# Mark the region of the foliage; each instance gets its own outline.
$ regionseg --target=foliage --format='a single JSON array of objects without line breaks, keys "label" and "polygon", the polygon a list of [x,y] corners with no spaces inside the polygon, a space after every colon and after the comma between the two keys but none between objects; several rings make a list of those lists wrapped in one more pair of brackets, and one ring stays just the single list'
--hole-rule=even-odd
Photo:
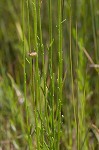
[{"label": "foliage", "polygon": [[99,64],[99,5],[97,0],[82,1],[72,0],[60,0],[54,1],[50,0],[46,1],[36,0],[24,0],[18,1],[4,0],[0,2],[0,80],[0,149],[6,149],[8,150],[13,149],[48,150],[76,150],[89,150],[93,149],[97,150],[99,147],[98,139],[99,135],[98,126],[99,128],[99,119],[98,115],[99,111],[99,65],[95,68],[95,64]]}]

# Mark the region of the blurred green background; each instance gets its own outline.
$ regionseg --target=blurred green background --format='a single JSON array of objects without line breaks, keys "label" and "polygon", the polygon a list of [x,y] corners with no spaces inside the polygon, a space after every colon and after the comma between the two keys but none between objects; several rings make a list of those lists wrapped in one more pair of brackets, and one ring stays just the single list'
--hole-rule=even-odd
[{"label": "blurred green background", "polygon": [[[62,47],[63,55],[63,80],[64,82],[62,92],[63,97],[62,100],[62,108],[61,112],[63,116],[62,121],[62,132],[60,144],[60,149],[63,150],[67,149],[76,150],[75,124],[74,117],[72,97],[72,91],[74,95],[75,106],[79,113],[78,118],[84,115],[84,122],[79,123],[79,127],[82,129],[79,134],[82,138],[81,143],[83,143],[86,134],[91,124],[95,124],[99,128],[99,65],[97,68],[91,67],[92,61],[96,64],[99,64],[99,4],[98,0],[62,0],[62,37],[63,49]],[[29,149],[26,142],[27,140],[25,122],[25,115],[26,115],[24,103],[24,69],[23,46],[23,39],[22,8],[22,1],[16,0],[1,0],[0,3],[0,147],[2,150],[17,149]],[[41,19],[42,31],[42,37],[44,52],[45,68],[46,72],[47,84],[49,86],[48,91],[50,91],[50,74],[49,67],[50,69],[49,49],[52,45],[52,62],[53,64],[52,69],[55,75],[55,88],[57,88],[57,83],[56,79],[58,75],[58,71],[57,70],[59,61],[58,60],[58,32],[57,34],[58,28],[58,15],[57,0],[52,2],[52,38],[54,42],[50,43],[50,37],[49,28],[50,24],[49,19],[49,1],[42,0],[40,8],[41,10],[40,14]],[[33,1],[31,0],[29,2],[29,7],[26,6],[28,1],[24,1],[24,15],[25,17],[24,22],[26,61],[27,96],[29,108],[29,118],[31,125],[34,121],[33,114],[32,100],[32,96],[30,88],[31,82],[30,76],[31,68],[30,64],[31,60],[28,55],[29,51],[34,51],[34,24]],[[43,72],[42,49],[40,40],[39,20],[37,16],[38,28],[37,27],[38,35],[38,59],[40,82],[40,86],[42,86],[44,82]],[[97,141],[97,137],[93,136],[90,132],[87,136],[87,148],[83,148],[84,150],[89,149],[89,150],[94,149],[98,150],[99,146]],[[71,75],[70,45],[72,52],[71,57],[72,61],[72,78]],[[33,136],[33,146],[35,150],[36,145],[34,133]],[[36,1],[37,15],[38,17],[39,4],[38,6],[38,0]],[[70,20],[71,22],[71,45],[70,42]],[[55,95],[55,99],[57,99],[57,90],[55,89]],[[44,102],[42,102],[42,111],[44,108]],[[28,11],[29,13],[29,27],[28,24]],[[72,79],[73,77],[73,92],[72,89]],[[56,109],[56,103],[57,100],[55,102],[55,111]],[[41,93],[41,100],[43,96]],[[50,98],[49,94],[48,92],[48,97]],[[70,13],[71,15],[71,21],[70,18]],[[83,135],[83,131],[85,134]],[[35,59],[34,62],[35,65]]]}]

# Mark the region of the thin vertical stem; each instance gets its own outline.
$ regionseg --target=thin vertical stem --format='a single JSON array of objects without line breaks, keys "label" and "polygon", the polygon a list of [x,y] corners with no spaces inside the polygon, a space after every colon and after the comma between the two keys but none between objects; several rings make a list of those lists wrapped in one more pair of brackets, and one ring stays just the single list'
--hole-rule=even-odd
[{"label": "thin vertical stem", "polygon": [[29,52],[31,52],[30,43],[30,22],[29,9],[29,0],[27,0],[27,11],[28,15],[27,13],[28,17],[28,42],[29,48]]},{"label": "thin vertical stem", "polygon": [[95,58],[97,63],[97,39],[95,29],[96,31],[95,27],[96,29],[95,24],[94,11],[94,10],[93,6],[94,8],[93,1],[94,0],[90,0],[91,14],[92,18],[91,16],[92,20],[92,24],[93,34],[94,42],[95,54]]},{"label": "thin vertical stem", "polygon": [[61,130],[60,132],[61,128],[61,112],[62,98],[62,26],[61,22],[62,18],[62,12],[61,8],[62,8],[61,4],[62,4],[61,0],[58,0],[58,52],[59,60],[59,64],[58,68],[59,66],[58,71],[58,87],[59,91],[58,100],[58,138],[57,142],[58,140],[57,146],[57,150],[59,150],[59,146],[60,140],[61,134],[60,136]]},{"label": "thin vertical stem", "polygon": [[[49,0],[49,31],[50,39],[50,43],[52,43],[52,9],[52,4],[51,0]],[[50,67],[49,65],[50,69],[50,74],[52,77],[52,44],[51,45],[49,49],[50,61],[50,65],[49,63]]]},{"label": "thin vertical stem", "polygon": [[[72,29],[72,26],[71,26],[71,12],[70,12],[70,71],[71,71],[71,81],[72,83],[71,84],[72,84],[72,101],[73,101],[73,109],[74,109],[74,119],[75,119],[75,123],[76,123],[76,110],[75,110],[75,102],[74,102],[74,81],[73,81],[73,65],[72,65],[74,63],[72,62],[72,37],[71,37],[71,29]],[[70,10],[71,11],[71,10]]]},{"label": "thin vertical stem", "polygon": [[[24,0],[22,0],[22,17],[23,21],[22,19],[23,23],[22,21],[23,27],[23,52],[24,66],[24,90],[25,104],[25,109],[27,114],[27,106],[26,95],[26,72],[25,67],[26,69],[25,62],[25,56],[26,58],[25,53],[25,44],[24,39],[25,41],[25,37],[24,33],[25,35],[24,31],[25,32],[24,19]],[[26,124],[27,123],[27,119],[26,120]],[[27,118],[27,115],[26,116],[26,117]]]},{"label": "thin vertical stem", "polygon": [[42,135],[41,144],[43,149],[44,147],[44,132],[43,121],[42,120],[44,120],[47,113],[47,108],[46,99],[46,95],[45,97],[46,93],[46,77],[45,73],[46,75],[45,71],[44,58],[44,49],[42,37],[42,32],[41,17],[41,0],[38,0],[38,22],[39,32],[40,46],[42,56],[42,60],[43,72],[44,83],[43,87],[44,89],[44,93],[45,107],[45,117],[44,114],[42,112],[41,106],[42,100],[41,98],[40,105],[40,114],[42,114],[41,126],[41,135],[42,133],[41,137]]},{"label": "thin vertical stem", "polygon": [[[26,61],[25,63],[26,58],[25,45],[25,27],[24,16],[25,18],[24,11],[24,0],[22,0],[22,21],[23,35],[23,52],[24,66],[24,92],[25,104],[26,118],[26,133],[28,129],[28,109],[27,104],[26,91]],[[29,135],[28,137],[28,143],[29,141]]]},{"label": "thin vertical stem", "polygon": [[39,91],[39,76],[38,61],[38,49],[37,34],[37,15],[36,4],[36,0],[32,0],[33,2],[33,11],[34,15],[33,13],[34,19],[34,48],[37,53],[36,60],[36,73],[35,71],[36,75],[35,74],[36,82],[36,92],[35,99],[36,97],[35,102],[35,117],[36,129],[36,133],[37,145],[37,149],[39,150],[40,148],[39,135],[38,120],[38,111],[37,113],[38,109],[38,105],[39,95],[40,94]]},{"label": "thin vertical stem", "polygon": [[53,144],[53,150],[55,150],[55,135],[54,122],[54,74],[53,72],[52,79],[52,130]]},{"label": "thin vertical stem", "polygon": [[[76,119],[77,127],[77,150],[79,150],[79,106],[78,93],[78,79],[77,82],[77,115]],[[78,68],[78,50],[77,46],[78,38],[77,33],[78,35],[77,30],[77,21],[76,23],[76,43],[77,57],[77,70]]]},{"label": "thin vertical stem", "polygon": [[[50,89],[50,93],[51,103],[50,102],[51,111],[51,117],[53,112],[52,111],[53,111],[52,109],[53,105],[52,107],[53,103],[53,94],[52,96],[53,92],[53,88],[52,85],[53,87],[52,83],[53,85],[52,81],[53,83],[52,79],[53,81],[52,76],[53,76],[52,73],[52,46],[51,42],[52,44],[52,0],[49,0],[49,41],[51,45],[50,46],[49,49],[49,67],[50,77],[51,83],[50,87],[51,85]],[[53,142],[51,142],[52,141],[51,138],[52,138],[50,135],[50,147],[52,148]],[[52,130],[52,122],[51,124],[51,132]],[[53,136],[53,131],[52,134]]]},{"label": "thin vertical stem", "polygon": [[[31,52],[30,43],[30,22],[29,9],[29,0],[27,0],[27,12],[28,26],[28,43],[29,47],[28,45],[29,49],[28,51]],[[31,127],[28,121],[28,137],[29,149],[31,150],[32,148],[32,136],[31,138],[30,133],[31,135],[30,130]],[[30,75],[30,89],[31,87],[33,92],[33,82],[31,82],[32,80],[32,60],[30,57],[30,72],[31,70]],[[27,108],[28,110],[29,111],[29,108]],[[27,114],[28,113],[30,112],[27,112]],[[29,115],[30,114],[28,114],[28,115]]]}]

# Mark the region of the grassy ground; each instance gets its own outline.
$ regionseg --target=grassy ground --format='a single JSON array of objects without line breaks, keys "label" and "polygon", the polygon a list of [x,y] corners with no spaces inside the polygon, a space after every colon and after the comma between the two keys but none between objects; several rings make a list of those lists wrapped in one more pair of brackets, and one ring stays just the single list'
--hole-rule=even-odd
[{"label": "grassy ground", "polygon": [[4,0],[0,2],[0,76],[0,150],[37,150],[95,150],[99,150],[99,70],[99,7],[98,0],[91,0],[87,1],[83,0],[78,1],[76,0],[55,0],[57,1],[50,0],[46,1],[34,0],[8,1]]}]

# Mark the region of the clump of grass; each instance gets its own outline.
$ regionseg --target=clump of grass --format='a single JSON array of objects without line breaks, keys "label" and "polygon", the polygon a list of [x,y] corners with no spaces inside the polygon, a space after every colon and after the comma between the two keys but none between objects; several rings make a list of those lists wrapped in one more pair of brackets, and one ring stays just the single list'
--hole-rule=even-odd
[{"label": "clump of grass", "polygon": [[[97,1],[91,0],[85,3],[81,1],[78,6],[77,1],[65,1],[59,0],[55,1],[49,0],[45,2],[38,0],[23,0],[19,3],[15,4],[9,0],[7,2],[8,6],[8,10],[5,9],[3,1],[0,1],[5,10],[6,15],[8,16],[8,20],[2,16],[0,27],[1,25],[0,38],[1,42],[0,61],[0,109],[1,116],[0,120],[1,126],[0,130],[3,134],[0,135],[0,142],[2,149],[12,149],[33,149],[56,150],[75,149],[79,150],[83,149],[87,150],[91,148],[97,149],[97,141],[90,138],[92,130],[98,140],[97,134],[99,121],[98,120],[98,100],[99,96],[98,91],[99,91],[98,76],[98,68],[94,68],[96,63],[98,67],[98,22],[97,15],[98,17]],[[17,35],[12,37],[11,31]],[[90,127],[90,123],[92,124],[94,122],[94,126]],[[6,21],[8,21],[8,27],[6,27]],[[88,12],[88,9],[91,13],[91,16]],[[7,142],[7,146],[3,144]],[[93,143],[91,147],[91,143]]]}]

